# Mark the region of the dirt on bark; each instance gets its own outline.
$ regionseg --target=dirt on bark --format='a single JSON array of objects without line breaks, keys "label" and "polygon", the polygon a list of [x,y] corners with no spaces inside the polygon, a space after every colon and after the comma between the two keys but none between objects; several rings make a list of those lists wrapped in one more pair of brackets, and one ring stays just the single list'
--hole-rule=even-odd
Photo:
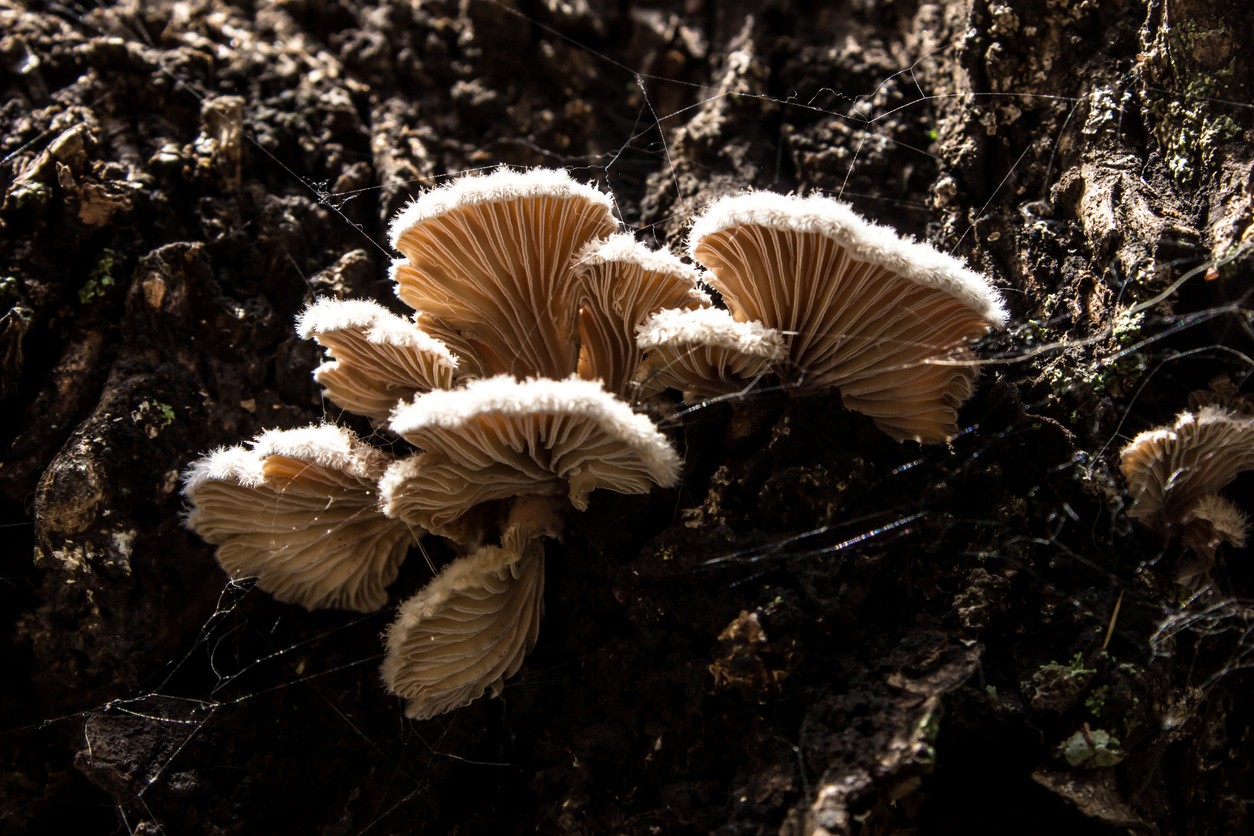
[{"label": "dirt on bark", "polygon": [[[0,1],[0,410],[3,646],[0,824],[5,832],[332,833],[620,832],[629,833],[1248,833],[1254,567],[1247,549],[1222,548],[1209,585],[1192,594],[1175,582],[1182,547],[1129,522],[1117,453],[1135,432],[1168,422],[1202,392],[1240,393],[1251,371],[1254,10],[1201,2],[743,2],[207,0],[73,4]],[[599,494],[548,553],[546,613],[538,646],[503,694],[431,721],[410,722],[379,682],[380,632],[430,572],[415,553],[380,614],[308,613],[226,580],[208,546],[182,527],[179,472],[206,450],[337,415],[310,377],[320,351],[293,333],[294,315],[315,296],[391,298],[385,223],[412,195],[452,174],[498,165],[560,167],[613,193],[620,217],[650,243],[680,246],[690,217],[714,197],[750,188],[839,195],[867,216],[961,256],[1003,290],[1013,322],[977,347],[983,374],[952,445],[897,444],[833,396],[793,398],[765,390],[664,420],[686,463],[682,486],[641,498]],[[1254,481],[1239,479],[1224,493],[1254,510]]]}]

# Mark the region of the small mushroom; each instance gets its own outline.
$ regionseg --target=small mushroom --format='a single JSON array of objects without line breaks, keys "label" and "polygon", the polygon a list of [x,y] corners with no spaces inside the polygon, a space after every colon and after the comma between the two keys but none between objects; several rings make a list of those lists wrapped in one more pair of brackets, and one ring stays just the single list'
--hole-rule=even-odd
[{"label": "small mushroom", "polygon": [[375,302],[362,300],[338,300],[323,298],[307,308],[297,320],[297,332],[305,339],[313,338],[326,348],[330,359],[314,372],[315,379],[324,386],[328,398],[344,409],[380,422],[386,420],[397,403],[429,390],[450,388],[460,377],[461,360],[442,342],[419,328],[415,323],[393,314]]},{"label": "small mushroom", "polygon": [[399,297],[413,308],[431,315],[460,332],[474,348],[489,373],[562,378],[574,372],[577,365],[577,282],[571,260],[589,241],[606,237],[616,229],[609,197],[592,187],[575,182],[564,171],[537,169],[524,172],[500,169],[489,175],[464,177],[422,195],[395,218],[390,229],[391,244],[406,257],[392,264]]},{"label": "small mushroom", "polygon": [[669,487],[679,479],[680,459],[651,421],[603,389],[598,383],[573,377],[560,380],[538,378],[522,381],[504,375],[470,382],[462,389],[430,392],[396,408],[389,427],[425,453],[393,464],[381,483],[383,507],[388,514],[457,538],[459,518],[484,501],[520,495],[566,495],[577,510],[585,510],[591,490],[601,487],[623,493],[645,493],[654,485]]},{"label": "small mushroom", "polygon": [[382,677],[389,691],[408,700],[407,717],[424,720],[466,705],[489,691],[495,696],[500,694],[504,680],[516,673],[536,641],[543,611],[544,557],[542,544],[513,529],[507,532],[500,547],[486,546],[448,565],[430,583],[402,605],[398,617],[387,632]]},{"label": "small mushroom", "polygon": [[405,523],[385,517],[379,510],[377,483],[392,457],[358,440],[351,432],[329,424],[291,430],[265,432],[252,445],[221,449],[195,462],[184,476],[184,494],[193,505],[185,522],[206,541],[217,546],[217,560],[233,579],[257,577],[257,586],[280,600],[310,609],[332,607],[368,612],[386,603],[385,587],[394,580],[415,536]]},{"label": "small mushroom", "polygon": [[1208,564],[1213,563],[1218,546],[1225,543],[1241,549],[1246,545],[1249,522],[1247,515],[1228,499],[1218,494],[1204,494],[1181,515],[1182,541],[1185,546],[1205,558]]},{"label": "small mushroom", "polygon": [[638,332],[638,346],[647,354],[639,373],[646,392],[661,388],[680,388],[686,401],[711,398],[746,389],[787,354],[782,334],[755,321],[737,322],[728,311],[711,307],[691,310],[662,310],[645,322]]},{"label": "small mushroom", "polygon": [[719,199],[696,221],[690,235],[690,254],[713,273],[712,281],[737,321],[757,321],[788,336],[788,360],[775,367],[783,382],[798,394],[838,388],[845,406],[872,416],[881,429],[900,440],[943,441],[957,433],[957,406],[970,395],[977,370],[964,346],[1007,319],[1001,300],[986,279],[928,245],[900,238],[893,230],[863,220],[845,204],[819,196],[805,198],[765,193],[752,193]]},{"label": "small mushroom", "polygon": [[576,258],[576,271],[580,280],[583,303],[580,309],[579,330],[581,341],[579,375],[586,379],[600,379],[608,391],[625,397],[641,359],[635,336],[637,330],[649,316],[663,309],[690,309],[710,306],[710,299],[699,289],[697,272],[667,251],[652,251],[629,234],[617,234],[603,241],[591,242]]},{"label": "small mushroom", "polygon": [[1185,567],[1181,574],[1181,581],[1207,572],[1213,563],[1218,546],[1225,542],[1240,548],[1246,542],[1247,522],[1245,514],[1219,492],[1243,471],[1254,469],[1254,417],[1207,405],[1194,412],[1182,412],[1173,425],[1140,433],[1121,451],[1121,468],[1133,500],[1129,516],[1168,539],[1179,536],[1184,545],[1196,553],[1202,561]]}]

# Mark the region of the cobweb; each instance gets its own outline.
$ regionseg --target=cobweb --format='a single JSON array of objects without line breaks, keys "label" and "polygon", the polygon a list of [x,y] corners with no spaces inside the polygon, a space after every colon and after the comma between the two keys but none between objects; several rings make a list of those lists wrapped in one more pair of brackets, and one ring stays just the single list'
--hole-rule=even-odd
[{"label": "cobweb", "polygon": [[[315,202],[382,264],[391,253],[363,204],[383,205],[450,178],[508,163],[553,165],[611,191],[625,221],[653,243],[679,243],[687,218],[720,192],[746,187],[825,192],[884,222],[934,241],[996,277],[1014,314],[1011,324],[976,348],[981,390],[962,412],[963,430],[950,445],[894,444],[831,398],[790,400],[766,382],[717,401],[653,409],[656,420],[685,447],[691,471],[681,492],[642,500],[599,496],[562,545],[550,547],[549,605],[538,650],[501,698],[428,723],[412,724],[378,681],[382,633],[399,602],[425,582],[424,563],[450,557],[437,542],[412,556],[383,613],[311,613],[273,603],[249,583],[216,577],[217,591],[183,590],[200,625],[183,650],[102,704],[6,732],[18,748],[50,730],[82,737],[76,765],[115,800],[57,815],[101,824],[114,817],[128,833],[218,825],[253,830],[286,830],[293,821],[336,832],[379,833],[450,827],[524,829],[566,805],[573,813],[554,829],[578,828],[582,811],[667,830],[709,826],[623,812],[666,807],[669,798],[594,800],[555,783],[593,760],[588,786],[619,768],[619,745],[553,733],[518,748],[537,703],[599,716],[580,691],[621,658],[659,652],[659,635],[682,634],[685,603],[706,603],[680,644],[698,657],[664,681],[678,700],[709,690],[719,631],[744,610],[761,614],[768,636],[791,635],[807,649],[854,629],[824,607],[859,606],[848,586],[878,602],[886,558],[928,592],[903,593],[902,615],[947,595],[966,633],[1014,619],[986,600],[1001,583],[1017,590],[1003,600],[1040,609],[1022,620],[1034,631],[1055,630],[1055,656],[997,667],[1022,639],[983,635],[991,692],[1013,690],[1055,664],[1084,670],[1134,664],[1144,677],[1177,675],[1179,696],[1164,712],[1167,732],[1194,723],[1215,688],[1254,662],[1249,575],[1235,549],[1205,588],[1165,598],[1181,551],[1128,524],[1116,454],[1132,435],[1186,408],[1191,391],[1242,389],[1253,368],[1248,297],[1233,278],[1244,249],[1209,258],[1199,245],[1163,248],[1152,269],[1119,248],[1119,233],[1085,230],[1067,213],[1082,202],[1058,182],[1077,167],[1077,141],[1127,146],[1148,117],[1133,110],[1182,103],[1249,123],[1249,104],[1185,99],[1127,72],[1072,91],[1034,92],[1030,83],[978,92],[957,90],[947,74],[970,60],[961,45],[918,36],[886,44],[876,33],[883,11],[855,10],[849,42],[833,45],[804,33],[773,40],[782,11],[685,23],[662,5],[629,15],[646,47],[609,32],[583,3],[518,4],[473,0],[465,7],[429,6],[426,25],[475,28],[475,38],[519,46],[509,28],[529,32],[538,65],[565,59],[620,86],[611,114],[581,112],[577,95],[560,116],[507,114],[533,128],[524,139],[491,127],[495,110],[509,108],[488,89],[459,91],[489,137],[454,169],[440,162],[458,153],[423,133],[428,172],[383,186],[337,179],[244,119],[239,140],[268,187]],[[201,49],[232,49],[214,41],[242,11],[208,3],[175,3],[149,13],[138,4],[102,11],[80,4],[48,4],[41,12],[100,39],[159,52],[181,37]],[[823,768],[795,728],[775,739],[799,775],[763,819],[812,802]],[[311,35],[316,4],[258,4],[255,16],[319,49],[335,35]],[[972,123],[1011,127],[1020,118],[1041,127],[1023,148],[996,138],[973,164],[957,135]],[[217,90],[173,58],[161,66],[171,85],[206,104],[238,82]],[[684,774],[672,747],[697,744],[671,729],[643,728],[661,762]],[[309,776],[305,794],[262,799],[285,769]],[[955,574],[971,587],[947,588],[927,561],[963,561],[979,571]],[[354,4],[327,4],[328,29],[371,18]],[[685,799],[732,811],[734,801],[693,783]],[[322,738],[330,746],[317,766],[284,760]],[[973,201],[945,190],[963,177],[987,184]],[[324,289],[294,255],[289,269],[313,294]],[[587,148],[562,124],[602,124]],[[620,543],[612,533],[620,513],[643,526]],[[468,38],[450,61],[485,61]],[[6,794],[5,816],[21,822],[20,798]],[[231,233],[257,226],[261,217],[228,219]],[[764,668],[784,669],[785,648],[776,645]],[[593,622],[609,625],[604,640],[582,636]],[[820,627],[797,627],[788,602]],[[723,132],[727,122],[754,133],[745,141]],[[1238,481],[1233,498],[1251,500],[1254,487]],[[217,805],[190,820],[183,804]],[[553,98],[522,92],[516,107]],[[621,733],[612,718],[600,718],[601,734]],[[931,25],[957,31],[937,10]],[[327,402],[322,418],[347,421]],[[43,134],[6,154],[47,143]],[[344,810],[315,810],[323,796]]]}]

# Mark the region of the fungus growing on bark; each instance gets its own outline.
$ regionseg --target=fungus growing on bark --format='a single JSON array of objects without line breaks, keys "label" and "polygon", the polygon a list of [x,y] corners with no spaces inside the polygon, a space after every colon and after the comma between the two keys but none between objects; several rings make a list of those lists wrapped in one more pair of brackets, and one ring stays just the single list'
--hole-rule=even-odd
[{"label": "fungus growing on bark", "polygon": [[320,299],[304,311],[297,320],[297,332],[301,337],[315,339],[328,350],[329,360],[315,370],[314,377],[324,387],[328,398],[344,409],[380,422],[386,420],[397,403],[425,391],[448,388],[466,375],[461,371],[464,364],[443,342],[419,328],[417,324],[393,314],[373,301]]},{"label": "fungus growing on bark", "polygon": [[359,441],[351,432],[332,425],[263,433],[252,445],[221,449],[195,462],[184,476],[184,494],[193,505],[185,522],[206,541],[217,546],[217,560],[233,579],[256,577],[258,587],[284,602],[298,604],[308,609],[332,607],[371,612],[386,603],[385,587],[394,580],[414,536],[407,524],[385,517],[378,508],[378,480],[392,460],[387,454]]},{"label": "fungus growing on bark", "polygon": [[586,510],[588,493],[599,487],[622,493],[645,493],[654,485],[671,486],[677,481],[681,460],[651,421],[593,382],[576,378],[516,380],[504,375],[468,383],[463,389],[430,392],[396,408],[389,427],[424,453],[395,463],[381,482],[383,507],[388,514],[440,533],[459,534],[458,520],[476,506],[490,500],[530,494],[566,496],[575,509]]},{"label": "fungus growing on bark", "polygon": [[[695,226],[690,251],[710,268],[731,312],[715,309],[698,288],[696,271],[671,256],[616,235],[609,197],[556,171],[501,171],[427,191],[397,217],[391,228],[391,242],[405,256],[392,266],[399,297],[418,312],[411,322],[371,302],[317,301],[299,318],[298,331],[322,344],[330,356],[315,374],[333,402],[386,425],[417,451],[399,460],[332,426],[266,433],[253,444],[219,451],[194,464],[186,477],[188,524],[218,548],[218,559],[233,577],[252,576],[278,599],[313,607],[378,608],[417,529],[449,538],[463,554],[408,602],[388,634],[383,676],[390,690],[408,699],[410,717],[428,718],[500,689],[536,641],[544,586],[543,537],[559,537],[566,511],[586,509],[592,489],[638,493],[677,482],[681,461],[654,423],[618,398],[636,382],[682,389],[688,399],[738,390],[769,370],[796,392],[838,387],[848,406],[867,412],[898,438],[942,439],[954,431],[955,407],[970,391],[973,367],[945,362],[1005,316],[994,290],[954,260],[859,219],[836,202],[758,194],[718,201]],[[1192,520],[1212,519],[1224,505],[1191,504]]]},{"label": "fungus growing on bark", "polygon": [[[220,451],[193,465],[186,479],[190,526],[218,548],[218,559],[233,577],[252,575],[279,599],[313,606],[379,607],[417,528],[434,530],[468,551],[406,605],[390,636],[385,681],[411,701],[411,715],[425,717],[466,703],[517,670],[536,637],[543,583],[543,549],[538,538],[560,536],[565,510],[586,508],[588,493],[597,487],[634,494],[677,481],[680,459],[652,423],[594,381],[577,379],[580,307],[594,340],[615,331],[625,350],[605,339],[589,347],[586,368],[624,382],[635,368],[633,330],[643,316],[667,304],[701,305],[693,272],[674,259],[621,240],[601,249],[588,246],[616,229],[608,197],[559,171],[498,172],[429,191],[398,216],[390,235],[405,257],[392,266],[399,296],[419,312],[411,322],[371,302],[319,300],[302,313],[297,330],[327,348],[328,360],[315,372],[332,402],[389,426],[419,451],[400,461],[331,426],[264,435],[254,446]],[[484,545],[502,531],[501,546]],[[574,255],[585,253],[577,274]]]},{"label": "fungus growing on bark", "polygon": [[1242,472],[1254,469],[1254,418],[1213,406],[1204,406],[1196,412],[1181,412],[1174,425],[1140,433],[1121,451],[1121,468],[1134,503],[1128,515],[1168,539],[1177,537],[1202,560],[1183,568],[1181,581],[1207,572],[1215,559],[1217,548],[1224,542],[1240,548],[1246,543],[1247,516],[1219,492]]},{"label": "fungus growing on bark", "polygon": [[500,547],[485,546],[445,567],[429,584],[403,604],[386,637],[387,653],[382,668],[383,681],[391,692],[408,700],[406,716],[423,720],[471,703],[489,690],[497,696],[505,679],[515,674],[536,641],[543,609],[544,558],[542,545],[514,529],[507,531]]},{"label": "fungus growing on bark", "polygon": [[899,440],[944,441],[957,433],[957,408],[970,394],[977,371],[964,346],[1007,319],[1000,298],[986,280],[954,259],[925,244],[903,239],[890,229],[863,220],[847,205],[819,196],[805,198],[765,193],[751,193],[717,200],[696,221],[690,235],[689,254],[713,273],[712,281],[737,321],[758,321],[787,335],[788,358],[774,367],[784,384],[799,394],[837,388],[846,407],[870,415],[881,429]]},{"label": "fungus growing on bark", "polygon": [[697,272],[667,251],[651,251],[629,234],[617,234],[605,240],[591,243],[576,257],[576,271],[580,281],[581,305],[579,320],[580,345],[579,376],[591,380],[600,379],[608,391],[625,396],[642,357],[635,333],[649,316],[664,309],[688,309],[708,307],[711,300],[699,289]]},{"label": "fungus growing on bark", "polygon": [[422,195],[396,217],[390,228],[391,244],[406,257],[392,264],[399,297],[414,309],[432,315],[456,329],[473,346],[488,373],[561,378],[573,373],[577,364],[577,283],[572,258],[590,241],[606,237],[617,229],[609,197],[594,188],[574,181],[563,171],[536,169],[524,172],[500,169],[489,175],[464,177]]},{"label": "fungus growing on bark", "polygon": [[779,332],[752,321],[738,322],[725,309],[701,308],[692,310],[663,310],[647,320],[638,331],[637,343],[646,356],[640,371],[641,380],[647,392],[667,388],[681,389],[686,401],[716,397],[745,389],[786,355],[785,341]]}]

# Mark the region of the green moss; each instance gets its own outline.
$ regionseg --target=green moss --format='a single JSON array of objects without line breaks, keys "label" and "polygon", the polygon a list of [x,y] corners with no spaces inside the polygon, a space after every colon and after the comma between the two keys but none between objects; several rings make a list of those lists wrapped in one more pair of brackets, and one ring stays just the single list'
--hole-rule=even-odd
[{"label": "green moss", "polygon": [[1211,42],[1228,40],[1240,43],[1241,39],[1225,28],[1205,29],[1187,21],[1170,28],[1158,60],[1166,75],[1173,79],[1180,97],[1156,102],[1150,110],[1157,118],[1155,133],[1162,146],[1168,169],[1179,182],[1186,183],[1193,180],[1193,172],[1212,169],[1217,146],[1242,135],[1241,127],[1230,116],[1213,112],[1211,101],[1221,90],[1221,85],[1236,74],[1236,56],[1219,69],[1204,69],[1189,58]]},{"label": "green moss", "polygon": [[175,418],[174,408],[171,405],[154,401],[153,404],[157,414],[157,418],[158,422],[162,428],[170,426],[173,422]]},{"label": "green moss", "polygon": [[1041,666],[1033,673],[1030,679],[1020,684],[1034,709],[1057,712],[1065,711],[1071,708],[1085,691],[1096,672],[1095,668],[1087,667],[1082,654],[1077,653],[1068,663],[1051,662]]},{"label": "green moss", "polygon": [[50,187],[36,179],[26,179],[15,184],[8,193],[6,204],[15,209],[20,209],[30,206],[44,206],[49,200],[52,193]]},{"label": "green moss", "polygon": [[1122,397],[1134,390],[1146,368],[1145,356],[1136,352],[1119,355],[1111,361],[1103,361],[1094,365],[1084,379],[1097,394],[1108,394],[1114,397]]},{"label": "green moss", "polygon": [[174,423],[176,416],[174,408],[169,404],[160,401],[145,399],[131,414],[132,421],[143,429],[144,433],[150,438],[155,438],[165,429]]},{"label": "green moss", "polygon": [[1146,339],[1143,330],[1146,320],[1144,311],[1133,314],[1119,314],[1111,325],[1111,341],[1116,349],[1112,356],[1100,359],[1079,368],[1073,368],[1061,361],[1051,364],[1045,371],[1045,376],[1054,394],[1061,397],[1074,390],[1077,383],[1084,384],[1096,394],[1121,397],[1133,391],[1140,381],[1146,367],[1146,357],[1139,352],[1129,350]]},{"label": "green moss", "polygon": [[112,272],[117,265],[117,255],[112,249],[105,249],[89,275],[88,279],[78,291],[79,300],[81,304],[88,305],[105,297],[110,289],[117,285]]},{"label": "green moss", "polygon": [[1095,716],[1100,717],[1105,709],[1105,702],[1109,693],[1109,685],[1103,685],[1093,689],[1085,701],[1086,708]]}]

